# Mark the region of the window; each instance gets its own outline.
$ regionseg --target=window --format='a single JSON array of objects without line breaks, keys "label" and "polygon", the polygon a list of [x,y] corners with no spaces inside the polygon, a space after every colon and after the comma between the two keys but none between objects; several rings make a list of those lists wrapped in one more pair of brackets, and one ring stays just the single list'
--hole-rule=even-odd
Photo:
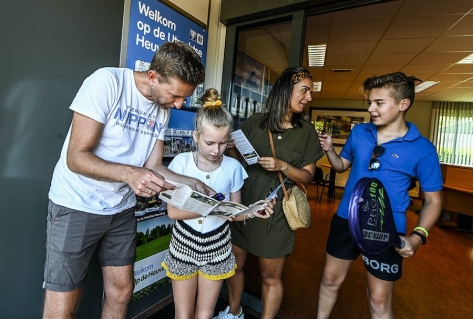
[{"label": "window", "polygon": [[473,135],[473,103],[463,102],[435,102],[433,110],[432,135],[433,144],[436,146],[440,162],[447,164],[473,166],[472,161]]}]

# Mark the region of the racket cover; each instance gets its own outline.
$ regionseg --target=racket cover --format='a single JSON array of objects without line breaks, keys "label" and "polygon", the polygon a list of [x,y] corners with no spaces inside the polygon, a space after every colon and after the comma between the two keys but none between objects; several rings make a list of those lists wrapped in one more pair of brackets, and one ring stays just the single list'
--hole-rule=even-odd
[{"label": "racket cover", "polygon": [[351,195],[349,206],[349,226],[351,234],[358,246],[363,250],[367,252],[376,254],[393,245],[400,248],[404,246],[404,242],[400,238],[397,232],[389,198],[385,188],[380,180],[376,178],[370,178],[364,177],[357,182]]}]

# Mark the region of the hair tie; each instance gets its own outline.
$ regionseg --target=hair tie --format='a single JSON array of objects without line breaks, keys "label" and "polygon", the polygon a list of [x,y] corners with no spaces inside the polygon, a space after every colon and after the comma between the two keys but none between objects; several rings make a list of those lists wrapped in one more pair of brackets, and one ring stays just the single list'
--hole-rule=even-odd
[{"label": "hair tie", "polygon": [[203,108],[221,107],[220,106],[222,105],[222,101],[220,100],[216,100],[218,101],[212,101],[214,102],[208,101],[203,104]]}]

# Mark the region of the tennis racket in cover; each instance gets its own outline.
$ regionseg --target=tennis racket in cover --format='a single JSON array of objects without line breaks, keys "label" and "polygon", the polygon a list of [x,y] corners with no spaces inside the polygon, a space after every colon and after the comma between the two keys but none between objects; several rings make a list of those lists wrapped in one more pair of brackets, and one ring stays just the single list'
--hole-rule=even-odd
[{"label": "tennis racket in cover", "polygon": [[398,234],[392,212],[390,201],[386,190],[381,181],[376,178],[363,177],[358,181],[351,195],[349,206],[349,226],[351,234],[358,246],[364,251],[375,254],[380,253],[387,248],[391,246],[402,248],[405,244]]}]

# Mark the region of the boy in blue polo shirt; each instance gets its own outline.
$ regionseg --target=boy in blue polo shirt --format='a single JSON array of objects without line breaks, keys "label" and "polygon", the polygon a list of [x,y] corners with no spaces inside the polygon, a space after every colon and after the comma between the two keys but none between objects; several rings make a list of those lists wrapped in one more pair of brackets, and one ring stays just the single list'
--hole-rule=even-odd
[{"label": "boy in blue polo shirt", "polygon": [[[413,105],[415,94],[415,81],[421,81],[413,76],[407,76],[401,72],[371,77],[363,81],[362,88],[367,98],[371,122],[357,125],[352,130],[340,154],[335,153],[331,136],[320,135],[320,143],[330,163],[336,172],[341,173],[351,168],[344,194],[336,213],[332,218],[326,249],[326,261],[320,286],[319,296],[318,319],[328,318],[336,301],[339,289],[345,278],[352,262],[361,254],[367,271],[368,295],[372,318],[394,318],[392,303],[392,294],[395,281],[401,278],[403,257],[413,257],[418,247],[426,242],[429,231],[437,221],[441,213],[442,195],[442,180],[438,156],[435,148],[431,142],[420,134],[414,124],[405,121],[405,113]],[[397,230],[405,244],[403,248],[389,247],[379,254],[369,254],[360,250],[350,234],[348,219],[349,202],[354,185],[363,177],[374,177],[379,179],[385,187],[389,196]],[[406,219],[405,212],[409,205],[408,190],[412,176],[419,181],[425,199],[416,227],[410,235],[406,237]]]}]

